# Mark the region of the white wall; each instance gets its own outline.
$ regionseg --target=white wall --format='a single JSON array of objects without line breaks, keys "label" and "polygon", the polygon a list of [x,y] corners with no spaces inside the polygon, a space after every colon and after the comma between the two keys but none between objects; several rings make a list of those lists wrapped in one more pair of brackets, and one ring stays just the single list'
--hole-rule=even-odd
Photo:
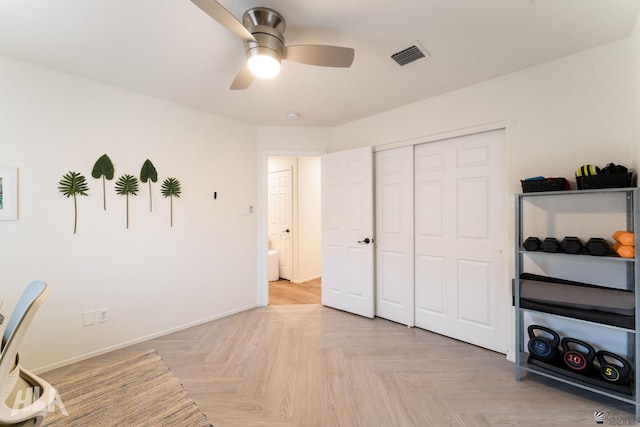
[{"label": "white wall", "polygon": [[334,128],[331,133],[331,152],[366,145],[380,145],[406,140],[432,139],[439,134],[504,120],[508,130],[508,144],[509,178],[513,192],[519,188],[519,178],[535,175],[560,176],[572,177],[577,167],[585,162],[601,164],[610,161],[628,164],[632,149],[631,138],[630,81],[629,71],[631,42],[627,39],[482,83]]},{"label": "white wall", "polygon": [[[48,281],[53,289],[29,333],[23,352],[27,366],[39,370],[158,334],[256,306],[256,215],[240,216],[241,209],[256,204],[256,129],[252,126],[6,58],[0,57],[0,164],[19,167],[20,220],[0,222],[0,270],[2,274],[0,298],[4,300],[3,314],[8,315],[28,281],[38,278]],[[138,195],[130,200],[130,228],[125,230],[125,198],[114,193],[112,180],[107,184],[107,211],[103,211],[100,181],[91,178],[93,163],[105,152],[114,162],[117,178],[126,172],[139,177],[141,165],[149,157],[158,170],[159,182],[153,184],[154,211],[149,213],[149,189],[143,184]],[[58,193],[58,181],[69,170],[83,173],[90,186],[89,196],[79,198],[78,234],[73,234],[73,201]],[[181,180],[183,195],[174,202],[174,227],[169,227],[169,201],[160,196],[161,181],[170,176]],[[109,322],[82,328],[82,311],[109,308]]]},{"label": "white wall", "polygon": [[299,231],[297,252],[298,256],[297,281],[302,282],[320,277],[321,273],[321,164],[320,157],[298,157],[298,225]]},{"label": "white wall", "polygon": [[640,166],[640,15],[638,15],[632,36],[631,36],[630,40],[632,56],[631,75],[633,107],[632,111],[633,123],[633,140],[636,148],[635,157],[635,162],[636,166]]}]

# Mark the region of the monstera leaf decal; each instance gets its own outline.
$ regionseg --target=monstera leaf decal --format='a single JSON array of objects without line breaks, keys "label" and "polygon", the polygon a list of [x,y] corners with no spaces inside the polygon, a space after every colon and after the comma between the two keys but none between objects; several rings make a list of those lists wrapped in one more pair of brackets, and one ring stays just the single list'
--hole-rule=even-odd
[{"label": "monstera leaf decal", "polygon": [[105,211],[106,209],[106,201],[105,180],[112,180],[114,176],[114,168],[113,164],[107,154],[103,154],[95,163],[92,171],[92,177],[98,179],[102,176],[103,190],[103,205]]},{"label": "monstera leaf decal", "polygon": [[179,198],[181,193],[180,182],[175,178],[168,178],[164,180],[161,186],[161,192],[164,197],[169,197],[170,201],[170,220],[171,228],[173,225],[173,197]]},{"label": "monstera leaf decal", "polygon": [[137,178],[129,174],[125,174],[118,179],[115,185],[115,189],[117,194],[126,196],[126,228],[129,229],[129,195],[135,196],[139,190]]},{"label": "monstera leaf decal", "polygon": [[73,196],[74,202],[74,234],[76,234],[77,226],[77,195],[87,196],[87,193],[89,189],[85,177],[79,173],[70,171],[60,180],[58,188],[61,193],[68,198]]},{"label": "monstera leaf decal", "polygon": [[151,182],[157,182],[158,178],[156,169],[150,160],[146,159],[142,167],[140,175],[140,180],[144,183],[149,182],[149,186],[150,212],[152,212],[152,201]]}]

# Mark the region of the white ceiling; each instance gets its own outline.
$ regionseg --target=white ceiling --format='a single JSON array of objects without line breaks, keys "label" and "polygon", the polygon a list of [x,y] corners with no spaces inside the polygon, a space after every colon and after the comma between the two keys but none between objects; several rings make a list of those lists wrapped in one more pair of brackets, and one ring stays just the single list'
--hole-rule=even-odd
[{"label": "white ceiling", "polygon": [[[34,63],[79,76],[259,125],[333,126],[344,123],[597,46],[628,37],[640,10],[640,0],[220,0],[221,4],[240,19],[246,9],[256,6],[271,7],[285,17],[287,44],[325,44],[354,47],[355,59],[352,68],[342,69],[308,66],[285,61],[279,76],[271,80],[258,80],[246,91],[230,91],[229,86],[244,63],[243,43],[188,0],[0,0],[0,54]],[[390,59],[391,54],[409,46],[417,40],[432,56],[428,59],[401,67]],[[297,121],[286,117],[291,110],[300,114]]]}]

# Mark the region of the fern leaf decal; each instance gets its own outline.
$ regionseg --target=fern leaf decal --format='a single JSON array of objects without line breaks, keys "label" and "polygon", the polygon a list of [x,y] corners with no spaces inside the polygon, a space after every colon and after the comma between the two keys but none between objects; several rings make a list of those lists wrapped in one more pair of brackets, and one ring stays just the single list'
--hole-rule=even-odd
[{"label": "fern leaf decal", "polygon": [[181,189],[180,182],[175,178],[168,178],[164,180],[161,186],[161,193],[165,198],[169,196],[170,202],[170,222],[171,228],[173,225],[173,197],[179,198],[182,190]]},{"label": "fern leaf decal", "polygon": [[156,169],[150,160],[146,159],[142,167],[140,175],[140,180],[144,183],[149,182],[149,190],[150,212],[152,212],[152,201],[151,182],[157,182],[158,178]]},{"label": "fern leaf decal", "polygon": [[103,190],[103,207],[106,212],[106,201],[105,180],[112,180],[114,176],[114,168],[113,164],[107,154],[103,154],[95,163],[92,171],[92,177],[98,179],[102,176]]},{"label": "fern leaf decal", "polygon": [[117,194],[126,196],[126,228],[129,229],[129,195],[135,196],[139,190],[138,182],[137,178],[129,174],[125,174],[118,179],[115,185],[115,189]]},{"label": "fern leaf decal", "polygon": [[89,189],[85,177],[79,173],[70,171],[63,176],[59,183],[58,189],[66,198],[73,197],[74,201],[74,234],[76,234],[77,228],[77,196],[79,195],[86,196]]}]

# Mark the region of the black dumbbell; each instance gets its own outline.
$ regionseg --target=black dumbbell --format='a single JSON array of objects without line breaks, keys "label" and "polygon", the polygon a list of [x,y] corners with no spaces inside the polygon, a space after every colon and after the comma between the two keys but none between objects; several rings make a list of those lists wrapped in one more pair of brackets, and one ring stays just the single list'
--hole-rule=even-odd
[{"label": "black dumbbell", "polygon": [[555,238],[546,237],[542,242],[541,246],[543,251],[548,252],[557,252],[561,250],[562,248],[559,241]]},{"label": "black dumbbell", "polygon": [[568,236],[563,239],[561,243],[562,247],[566,253],[573,254],[578,254],[582,250],[584,246],[581,240],[578,237]]},{"label": "black dumbbell", "polygon": [[[530,339],[528,343],[528,347],[530,355],[532,358],[546,362],[551,362],[555,360],[560,342],[560,336],[554,331],[546,327],[538,325],[530,325],[528,328],[528,332]],[[551,336],[550,338],[542,335],[536,335],[534,331],[541,331]]]},{"label": "black dumbbell", "polygon": [[609,243],[605,239],[601,238],[590,238],[585,245],[585,249],[592,255],[600,256],[607,255],[611,250]]},{"label": "black dumbbell", "polygon": [[[624,358],[608,351],[601,350],[596,353],[596,357],[600,366],[600,375],[607,381],[617,384],[629,385],[631,382],[633,371],[631,364]],[[611,360],[612,358],[616,363],[611,363],[607,361],[607,358]]]},{"label": "black dumbbell", "polygon": [[529,237],[524,241],[523,245],[524,249],[528,251],[536,251],[540,249],[541,242],[540,242],[539,238],[535,237]]},{"label": "black dumbbell", "polygon": [[[586,374],[591,371],[596,355],[595,349],[589,344],[583,341],[573,338],[566,337],[561,339],[561,345],[563,352],[563,360],[566,367],[575,372]],[[582,348],[583,350],[577,349]]]}]

